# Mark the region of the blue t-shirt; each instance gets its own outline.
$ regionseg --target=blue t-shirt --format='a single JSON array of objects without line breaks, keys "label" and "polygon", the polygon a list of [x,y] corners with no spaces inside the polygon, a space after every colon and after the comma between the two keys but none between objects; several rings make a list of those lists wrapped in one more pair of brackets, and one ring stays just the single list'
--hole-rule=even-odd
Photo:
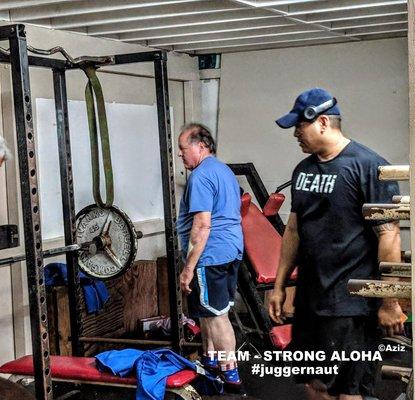
[{"label": "blue t-shirt", "polygon": [[303,160],[294,170],[291,189],[292,197],[291,211],[297,214],[298,230],[300,239],[299,254],[299,268],[295,303],[297,311],[310,312],[323,316],[350,316],[367,315],[377,310],[378,300],[349,295],[347,288],[348,279],[379,279],[378,259],[378,241],[372,227],[385,221],[365,221],[362,212],[363,203],[390,203],[393,196],[399,194],[397,182],[378,181],[378,166],[390,164],[376,153],[355,141],[351,141],[338,156],[327,162],[320,161],[316,155],[312,155]]},{"label": "blue t-shirt", "polygon": [[207,243],[197,265],[198,267],[224,264],[242,258],[243,252],[243,240],[240,210],[241,203],[239,186],[236,177],[228,166],[213,156],[208,156],[191,173],[181,200],[177,228],[183,253],[187,255],[190,233],[193,222],[194,214],[200,212],[211,212],[211,228]]}]

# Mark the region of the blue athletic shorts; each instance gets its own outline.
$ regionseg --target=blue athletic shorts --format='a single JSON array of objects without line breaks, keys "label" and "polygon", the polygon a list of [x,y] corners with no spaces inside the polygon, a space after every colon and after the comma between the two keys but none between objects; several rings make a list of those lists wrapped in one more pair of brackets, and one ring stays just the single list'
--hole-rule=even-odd
[{"label": "blue athletic shorts", "polygon": [[234,297],[237,284],[238,270],[241,260],[234,260],[232,262],[220,265],[199,267],[195,269],[195,274],[190,286],[192,290],[188,297],[188,304],[189,316],[195,318],[213,317],[226,314],[234,302]]}]

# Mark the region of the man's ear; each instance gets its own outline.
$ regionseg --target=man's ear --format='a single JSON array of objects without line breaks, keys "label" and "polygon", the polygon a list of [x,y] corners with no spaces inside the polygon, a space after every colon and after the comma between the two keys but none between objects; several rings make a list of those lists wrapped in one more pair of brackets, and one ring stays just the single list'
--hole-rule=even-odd
[{"label": "man's ear", "polygon": [[330,120],[328,116],[326,115],[322,115],[318,117],[318,120],[321,128],[321,132],[324,133],[330,126]]}]

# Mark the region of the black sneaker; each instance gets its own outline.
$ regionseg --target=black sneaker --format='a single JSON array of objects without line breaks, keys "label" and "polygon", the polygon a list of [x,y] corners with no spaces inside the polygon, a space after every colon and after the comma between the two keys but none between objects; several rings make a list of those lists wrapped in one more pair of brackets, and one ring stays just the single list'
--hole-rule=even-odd
[{"label": "black sneaker", "polygon": [[203,368],[208,372],[214,376],[218,377],[220,374],[220,370],[219,365],[214,366],[210,365],[203,365],[202,363]]},{"label": "black sneaker", "polygon": [[233,394],[237,395],[241,397],[246,397],[247,395],[245,388],[245,387],[242,381],[236,382],[231,382],[224,380],[223,379],[224,385],[224,390],[225,394]]}]

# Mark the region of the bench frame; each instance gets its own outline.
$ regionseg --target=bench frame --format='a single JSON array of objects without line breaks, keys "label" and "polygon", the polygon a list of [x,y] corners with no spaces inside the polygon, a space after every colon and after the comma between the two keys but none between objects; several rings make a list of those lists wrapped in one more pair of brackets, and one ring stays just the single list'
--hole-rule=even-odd
[{"label": "bench frame", "polygon": [[[248,256],[244,253],[243,262],[239,270],[238,279],[238,290],[244,302],[252,320],[259,331],[259,335],[264,341],[267,348],[275,348],[269,335],[274,325],[268,314],[268,312],[264,307],[264,302],[260,293],[267,290],[273,289],[275,283],[256,283],[256,275]],[[260,207],[263,208],[269,199],[269,194],[253,163],[240,163],[236,164],[227,164],[236,176],[245,176]],[[285,230],[285,226],[279,214],[277,214],[273,217],[267,218],[278,233],[282,236]],[[290,186],[291,182],[287,182],[277,188],[276,193]],[[294,286],[295,282],[289,281],[287,286]]]}]

